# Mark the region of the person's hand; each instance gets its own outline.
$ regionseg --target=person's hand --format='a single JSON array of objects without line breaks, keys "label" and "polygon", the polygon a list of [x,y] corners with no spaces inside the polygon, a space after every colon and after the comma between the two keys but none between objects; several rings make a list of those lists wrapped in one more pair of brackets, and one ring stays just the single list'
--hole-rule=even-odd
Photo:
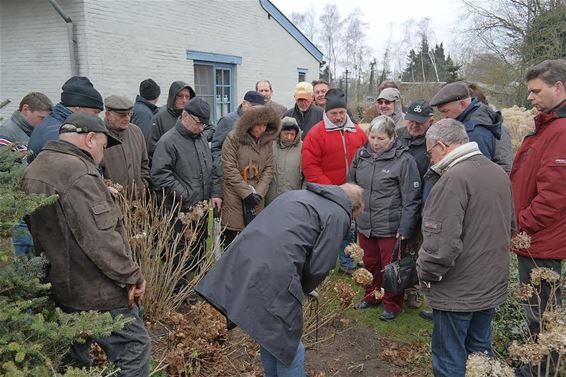
[{"label": "person's hand", "polygon": [[211,198],[213,208],[215,208],[219,210],[221,210],[222,200],[223,202],[222,198],[213,197],[212,200]]},{"label": "person's hand", "polygon": [[141,282],[136,284],[136,288],[134,294],[135,299],[136,297],[136,301],[143,299],[145,292],[146,286],[146,282],[147,281],[143,280]]},{"label": "person's hand", "polygon": [[115,199],[118,198],[119,194],[119,192],[116,188],[109,186],[107,186],[108,189],[111,194]]},{"label": "person's hand", "polygon": [[399,233],[397,233],[396,236],[396,238],[400,239],[401,241],[406,240],[406,237]]},{"label": "person's hand", "polygon": [[243,200],[244,204],[249,208],[251,208],[255,207],[261,202],[262,198],[259,194],[253,193],[244,198]]}]

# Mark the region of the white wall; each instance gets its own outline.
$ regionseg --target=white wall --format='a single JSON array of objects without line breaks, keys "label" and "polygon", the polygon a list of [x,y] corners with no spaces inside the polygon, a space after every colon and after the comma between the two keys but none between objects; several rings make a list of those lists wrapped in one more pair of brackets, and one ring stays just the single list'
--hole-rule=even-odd
[{"label": "white wall", "polygon": [[[151,76],[162,88],[161,104],[165,103],[170,83],[175,80],[183,80],[194,85],[193,61],[186,59],[186,50],[241,56],[243,61],[236,69],[236,103],[240,102],[245,92],[253,88],[258,79],[270,79],[275,92],[273,100],[291,107],[293,90],[297,80],[297,68],[307,68],[307,82],[318,78],[318,62],[282,27],[264,11],[258,0],[232,1],[185,1],[181,0],[159,1],[58,0],[61,5],[73,20],[77,28],[80,69],[80,74],[89,77],[102,95],[119,94],[134,98],[141,80]],[[15,103],[29,91],[42,91],[56,103],[59,99],[61,85],[70,75],[65,23],[45,0],[2,0],[0,11],[1,56],[0,99],[11,98]],[[14,110],[14,105],[0,111],[4,116]]]}]

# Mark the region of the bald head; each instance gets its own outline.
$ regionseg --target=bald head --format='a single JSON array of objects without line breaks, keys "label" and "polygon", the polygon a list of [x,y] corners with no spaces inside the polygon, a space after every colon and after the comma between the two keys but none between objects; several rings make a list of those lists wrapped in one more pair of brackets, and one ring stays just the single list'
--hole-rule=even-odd
[{"label": "bald head", "polygon": [[357,218],[363,211],[364,208],[363,203],[363,189],[359,186],[355,184],[350,183],[346,183],[339,186],[348,196],[352,203],[352,215],[353,219]]}]

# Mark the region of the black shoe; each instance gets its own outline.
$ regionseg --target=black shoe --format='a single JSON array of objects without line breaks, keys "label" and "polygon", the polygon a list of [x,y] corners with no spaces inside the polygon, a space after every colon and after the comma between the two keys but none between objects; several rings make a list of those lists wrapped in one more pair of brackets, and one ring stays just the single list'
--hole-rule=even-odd
[{"label": "black shoe", "polygon": [[363,301],[359,303],[354,305],[354,309],[359,310],[361,310],[371,308],[376,308],[380,306],[382,304],[380,303],[376,303],[378,304],[372,303],[370,303]]},{"label": "black shoe", "polygon": [[390,312],[386,310],[385,309],[379,317],[380,320],[385,321],[391,321],[395,319],[397,317],[398,313]]},{"label": "black shoe", "polygon": [[427,320],[432,321],[433,319],[433,314],[432,310],[422,310],[419,312],[419,316],[424,319]]}]

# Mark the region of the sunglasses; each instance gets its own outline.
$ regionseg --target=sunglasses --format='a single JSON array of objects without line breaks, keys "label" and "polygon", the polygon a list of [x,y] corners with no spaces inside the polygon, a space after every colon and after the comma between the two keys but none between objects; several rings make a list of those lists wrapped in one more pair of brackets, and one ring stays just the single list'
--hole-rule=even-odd
[{"label": "sunglasses", "polygon": [[377,100],[377,103],[380,105],[384,104],[388,105],[394,102],[395,101],[390,101],[382,99],[378,99],[380,100]]}]

